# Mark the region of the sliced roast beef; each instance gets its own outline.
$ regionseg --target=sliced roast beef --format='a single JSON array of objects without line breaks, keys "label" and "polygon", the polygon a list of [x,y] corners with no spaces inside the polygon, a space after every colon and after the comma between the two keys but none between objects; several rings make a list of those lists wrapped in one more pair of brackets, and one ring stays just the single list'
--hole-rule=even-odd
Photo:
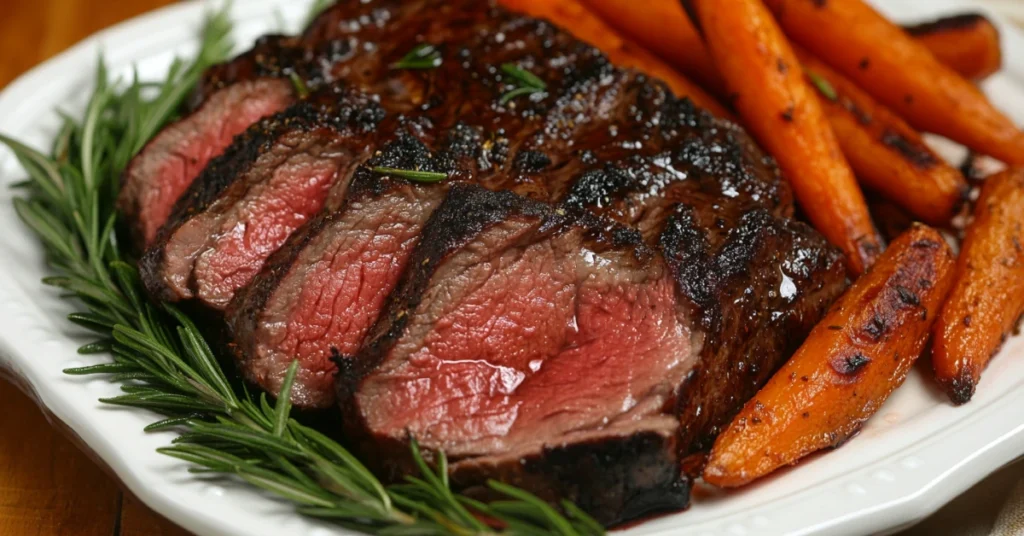
[{"label": "sliced roast beef", "polygon": [[[673,97],[661,84],[611,66],[602,55],[549,24],[510,14],[477,0],[350,0],[326,11],[302,37],[266,42],[208,78],[210,90],[222,91],[267,72],[297,73],[312,86],[339,78],[371,94],[387,116],[372,131],[340,140],[331,134],[299,137],[300,144],[315,139],[316,154],[361,147],[372,160],[313,158],[327,169],[341,169],[319,215],[310,202],[291,212],[287,225],[255,225],[278,233],[258,233],[259,255],[237,246],[227,231],[264,221],[260,203],[286,197],[299,184],[268,171],[290,155],[242,140],[222,159],[234,166],[213,165],[179,204],[161,249],[143,262],[149,288],[175,299],[197,296],[217,309],[240,287],[227,313],[234,349],[247,377],[274,394],[291,360],[301,361],[292,401],[303,407],[324,407],[333,401],[329,387],[340,363],[337,387],[349,434],[376,467],[394,478],[412,469],[408,448],[414,436],[427,452],[442,447],[452,460],[452,484],[476,493],[488,477],[513,482],[549,499],[570,498],[608,524],[654,510],[683,507],[700,451],[790,352],[846,283],[837,252],[810,228],[792,221],[792,195],[773,165],[742,132]],[[441,65],[430,69],[395,68],[416,44],[431,44],[440,52]],[[380,166],[445,172],[448,180],[422,185],[380,171]],[[543,90],[505,99],[521,82],[524,71],[546,82]],[[310,217],[276,252],[280,239]]]},{"label": "sliced roast beef", "polygon": [[291,233],[327,205],[337,206],[343,198],[352,171],[372,144],[372,131],[384,113],[368,96],[331,86],[294,106],[249,128],[226,153],[212,162],[179,201],[154,245],[147,251],[139,265],[149,293],[167,301],[196,300],[215,311],[225,308],[237,289],[247,284],[260,269],[264,260],[282,245]]},{"label": "sliced roast beef", "polygon": [[118,207],[128,222],[131,240],[139,250],[153,243],[159,229],[167,219],[175,203],[210,160],[217,156],[232,142],[233,138],[261,118],[283,110],[293,101],[292,87],[284,80],[259,78],[233,85],[215,93],[199,108],[191,114],[167,127],[152,139],[130,163],[124,174],[118,201]]},{"label": "sliced roast beef", "polygon": [[[331,356],[354,354],[393,286],[427,219],[450,185],[462,181],[480,183],[491,189],[509,189],[537,199],[552,200],[563,187],[564,175],[574,169],[572,140],[585,132],[604,131],[607,123],[629,103],[621,97],[634,93],[625,89],[645,82],[611,67],[603,56],[536,21],[527,24],[512,16],[497,22],[499,35],[477,32],[471,41],[445,44],[450,51],[473,50],[479,56],[410,75],[406,80],[421,80],[425,104],[417,114],[390,115],[377,129],[383,144],[365,168],[356,174],[343,207],[296,235],[230,307],[228,319],[234,349],[246,377],[271,392],[277,392],[289,363],[297,357],[302,362],[292,401],[299,407],[328,407],[335,401],[331,378],[336,369]],[[501,95],[510,88],[507,76],[492,66],[513,61],[530,65],[536,73],[553,78],[567,62],[580,66],[575,74],[554,79],[544,97],[514,105],[501,104]],[[371,172],[373,166],[444,171],[450,176],[443,184],[423,185]],[[568,42],[539,64],[535,53],[554,36]],[[619,143],[592,136],[586,143]],[[547,152],[530,149],[548,139]],[[509,48],[504,44],[509,38],[524,46]]]},{"label": "sliced roast beef", "polygon": [[286,371],[292,360],[299,359],[301,364],[292,392],[292,403],[303,408],[326,408],[334,405],[334,380],[336,367],[331,357],[355,354],[400,274],[413,247],[418,243],[423,226],[446,192],[446,188],[412,182],[372,171],[376,167],[444,172],[454,176],[470,167],[473,156],[447,150],[435,158],[418,139],[403,133],[354,174],[343,205],[337,211],[327,211],[296,234],[268,260],[260,275],[234,298],[227,316],[234,351],[246,378],[272,393],[279,392]]},{"label": "sliced roast beef", "polygon": [[[344,368],[338,385],[348,409],[349,429],[386,469],[398,475],[412,469],[407,442],[414,436],[425,449],[443,449],[452,461],[452,478],[464,487],[484,483],[488,477],[519,483],[548,499],[567,498],[609,521],[650,508],[681,507],[686,501],[674,450],[679,424],[674,412],[676,393],[695,364],[704,338],[693,328],[687,306],[678,299],[672,274],[661,258],[643,245],[637,233],[584,215],[578,217],[508,193],[456,185],[423,232],[432,239],[419,245],[365,351]],[[629,474],[612,488],[587,486],[600,481],[568,453],[584,444],[592,452],[627,452],[638,458],[611,460],[612,472]]]}]

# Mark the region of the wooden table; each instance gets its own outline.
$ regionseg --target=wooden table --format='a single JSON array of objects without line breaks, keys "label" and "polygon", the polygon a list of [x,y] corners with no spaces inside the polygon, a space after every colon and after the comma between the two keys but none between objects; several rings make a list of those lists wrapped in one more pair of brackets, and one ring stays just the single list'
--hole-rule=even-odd
[{"label": "wooden table", "polygon": [[[0,378],[0,530],[0,534],[24,536],[78,535],[85,536],[182,536],[188,533],[154,513],[120,487],[116,481],[46,421],[34,402],[11,384]],[[168,4],[173,0],[96,1],[92,0],[0,0],[0,88],[35,65],[98,30],[151,9]]]}]

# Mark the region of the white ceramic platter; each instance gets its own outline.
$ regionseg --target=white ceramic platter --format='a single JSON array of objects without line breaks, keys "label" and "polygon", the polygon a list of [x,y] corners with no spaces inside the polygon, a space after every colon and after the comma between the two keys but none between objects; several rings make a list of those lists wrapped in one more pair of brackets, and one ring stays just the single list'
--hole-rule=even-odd
[{"label": "white ceramic platter", "polygon": [[[916,522],[992,472],[1024,453],[1024,338],[1013,338],[987,371],[972,403],[955,409],[931,386],[920,367],[856,438],[840,449],[814,458],[755,485],[727,494],[698,488],[690,511],[649,520],[622,533],[631,535],[680,534],[692,535],[861,534],[890,531]],[[64,318],[71,307],[38,281],[46,273],[38,243],[15,217],[7,185],[24,177],[10,153],[0,149],[0,344],[0,369],[6,368],[33,390],[41,406],[69,427],[145,503],[189,530],[205,535],[304,535],[345,534],[342,529],[301,518],[287,504],[231,480],[207,480],[188,474],[186,464],[157,454],[155,449],[171,442],[171,433],[144,434],[141,429],[157,417],[142,411],[102,406],[96,399],[117,394],[117,387],[102,379],[65,376],[61,369],[101,362],[102,356],[78,356],[75,349],[85,340]],[[140,17],[97,34],[26,74],[0,93],[0,132],[47,148],[58,126],[56,107],[78,114],[91,87],[97,53],[103,49],[113,72],[127,75],[134,63],[144,78],[162,77],[174,54],[191,54],[205,5],[185,2]],[[306,2],[250,0],[235,3],[233,12],[239,43],[247,45],[263,32],[294,28],[306,11]],[[1002,22],[1007,69],[984,85],[996,103],[1024,125],[1024,35]],[[957,0],[879,0],[881,10],[901,21],[919,20],[968,8]],[[949,158],[960,158],[962,152],[946,144]]]}]

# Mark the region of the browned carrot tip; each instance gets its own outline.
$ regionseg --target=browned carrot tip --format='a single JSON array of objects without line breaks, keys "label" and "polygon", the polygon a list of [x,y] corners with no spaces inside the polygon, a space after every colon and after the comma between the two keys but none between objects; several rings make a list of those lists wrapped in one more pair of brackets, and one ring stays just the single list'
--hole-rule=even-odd
[{"label": "browned carrot tip", "polygon": [[956,282],[934,328],[932,363],[937,381],[956,405],[966,403],[973,395],[982,372],[1024,312],[1024,180],[1024,169],[1010,169],[986,180],[975,208],[973,220],[967,230],[957,267]]}]

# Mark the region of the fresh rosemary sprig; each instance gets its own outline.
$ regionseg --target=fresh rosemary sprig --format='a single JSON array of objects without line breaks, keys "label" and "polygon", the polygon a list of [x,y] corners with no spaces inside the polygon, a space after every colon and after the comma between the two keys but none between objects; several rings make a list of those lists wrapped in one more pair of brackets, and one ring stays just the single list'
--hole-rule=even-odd
[{"label": "fresh rosemary sprig", "polygon": [[24,196],[13,200],[18,215],[42,242],[48,263],[56,274],[43,280],[75,297],[84,310],[67,316],[70,321],[97,334],[98,339],[80,348],[80,354],[111,353],[112,362],[64,371],[72,375],[102,374],[121,386],[122,394],[102,400],[109,404],[147,409],[165,416],[145,430],[174,429],[183,432],[161,452],[196,465],[191,471],[231,475],[296,503],[298,511],[363,532],[396,535],[556,534],[563,536],[602,534],[602,528],[571,504],[563,504],[564,515],[525,491],[494,482],[489,485],[508,500],[485,504],[451,492],[448,482],[446,458],[439,452],[434,470],[425,463],[415,443],[411,452],[422,473],[397,486],[383,486],[364,465],[336,441],[290,418],[290,394],[298,364],[292,363],[274,405],[265,394],[255,397],[232,386],[207,342],[190,318],[170,305],[156,306],[144,299],[138,273],[120,250],[114,231],[119,176],[130,160],[158,130],[174,117],[183,99],[209,64],[225,59],[232,49],[231,26],[224,9],[209,16],[203,28],[201,51],[192,62],[175,61],[163,83],[142,83],[135,74],[128,84],[111,83],[102,57],[98,63],[95,89],[81,122],[65,115],[49,156],[1,134],[0,142],[10,148],[30,177],[17,185]]},{"label": "fresh rosemary sprig", "polygon": [[372,171],[379,174],[399,177],[416,182],[431,183],[440,182],[448,178],[448,174],[441,172],[434,172],[411,169],[406,169],[378,166],[372,168]]},{"label": "fresh rosemary sprig", "polygon": [[531,95],[545,91],[547,87],[546,83],[534,74],[512,63],[506,63],[501,65],[501,70],[513,79],[519,84],[516,87],[503,94],[499,101],[503,106],[519,96],[526,95]]},{"label": "fresh rosemary sprig", "polygon": [[391,68],[396,69],[411,69],[415,70],[432,69],[441,65],[443,60],[440,51],[432,45],[424,43],[416,46],[400,60],[392,65]]}]

